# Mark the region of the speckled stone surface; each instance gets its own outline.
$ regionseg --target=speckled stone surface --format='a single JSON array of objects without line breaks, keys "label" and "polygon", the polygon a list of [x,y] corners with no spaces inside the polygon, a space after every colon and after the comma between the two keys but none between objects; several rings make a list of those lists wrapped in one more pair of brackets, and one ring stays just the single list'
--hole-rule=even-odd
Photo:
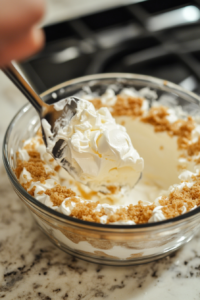
[{"label": "speckled stone surface", "polygon": [[[172,255],[156,262],[150,263],[145,265],[128,267],[113,267],[101,266],[82,261],[71,257],[55,247],[40,231],[30,214],[16,195],[12,189],[1,162],[0,167],[0,299],[10,300],[14,299],[31,300],[29,299],[48,300],[52,299],[61,300],[71,300],[108,299],[131,300],[129,299],[143,300],[160,299],[165,300],[172,299],[191,300],[200,299],[200,234],[180,250]],[[24,98],[0,71],[0,99],[1,103],[0,116],[0,142],[2,146],[3,136],[7,126],[11,119],[17,111],[26,101]]]}]

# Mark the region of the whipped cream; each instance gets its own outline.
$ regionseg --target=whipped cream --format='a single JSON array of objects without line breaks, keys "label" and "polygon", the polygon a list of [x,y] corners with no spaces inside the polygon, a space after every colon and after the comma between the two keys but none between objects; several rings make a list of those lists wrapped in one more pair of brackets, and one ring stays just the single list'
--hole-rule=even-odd
[{"label": "whipped cream", "polygon": [[[108,186],[126,186],[131,188],[136,184],[140,177],[144,167],[143,159],[133,147],[131,140],[124,126],[118,125],[107,108],[103,107],[96,111],[92,103],[80,98],[77,104],[76,114],[67,122],[60,124],[59,119],[55,126],[56,130],[56,134],[52,133],[50,126],[47,121],[43,119],[42,123],[47,139],[47,152],[52,153],[55,146],[59,139],[63,141],[61,148],[63,153],[56,159],[60,165],[64,167],[76,180],[88,185],[93,190],[98,191],[109,192]],[[62,101],[54,105],[56,110],[61,110],[66,102]],[[102,97],[103,101],[106,96],[113,97],[113,93],[108,91],[105,97]]]}]

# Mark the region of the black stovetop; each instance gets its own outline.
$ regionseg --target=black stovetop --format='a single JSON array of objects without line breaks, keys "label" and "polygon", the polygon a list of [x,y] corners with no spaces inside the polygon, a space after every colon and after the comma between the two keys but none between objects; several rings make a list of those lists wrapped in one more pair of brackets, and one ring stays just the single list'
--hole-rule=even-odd
[{"label": "black stovetop", "polygon": [[[149,0],[137,4],[133,4],[104,11],[82,17],[51,25],[44,28],[46,36],[46,45],[44,50],[27,61],[21,63],[21,67],[26,75],[31,81],[35,89],[40,93],[55,85],[70,79],[90,74],[110,72],[121,72],[136,73],[150,75],[171,81],[182,85],[188,89],[200,94],[200,0],[187,1],[183,0],[164,1],[158,0]],[[180,19],[183,14],[185,17]]]}]

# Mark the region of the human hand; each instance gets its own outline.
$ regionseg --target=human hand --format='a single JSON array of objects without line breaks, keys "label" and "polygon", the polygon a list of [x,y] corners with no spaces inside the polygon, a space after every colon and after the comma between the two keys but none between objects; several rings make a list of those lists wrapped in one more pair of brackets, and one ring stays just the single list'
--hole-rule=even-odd
[{"label": "human hand", "polygon": [[45,8],[45,4],[44,0],[0,0],[0,67],[2,67],[9,63],[12,59],[20,60],[29,56],[33,54],[40,49],[44,44],[44,35],[42,30],[35,27],[35,25],[42,17],[44,13]]}]

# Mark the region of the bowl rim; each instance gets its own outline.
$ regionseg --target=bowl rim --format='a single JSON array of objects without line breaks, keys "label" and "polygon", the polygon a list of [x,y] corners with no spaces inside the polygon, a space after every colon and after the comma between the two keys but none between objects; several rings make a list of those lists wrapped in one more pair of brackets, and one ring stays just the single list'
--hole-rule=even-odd
[{"label": "bowl rim", "polygon": [[[72,217],[65,215],[60,212],[54,210],[42,203],[37,200],[28,193],[21,185],[17,179],[14,172],[11,167],[9,162],[7,148],[10,134],[11,133],[15,123],[28,111],[32,108],[31,104],[27,103],[17,112],[10,122],[4,136],[3,145],[3,163],[9,178],[16,188],[24,197],[29,202],[44,213],[49,215],[55,219],[60,219],[58,220],[64,222],[68,221],[74,225],[83,225],[89,229],[93,227],[100,230],[105,228],[106,229],[111,229],[115,230],[124,229],[122,230],[144,229],[157,228],[167,224],[172,225],[178,224],[176,222],[184,221],[193,216],[200,213],[200,206],[191,211],[178,216],[177,217],[156,222],[139,224],[130,225],[120,224],[103,224],[94,222],[84,221],[77,218]],[[154,83],[160,87],[164,86],[173,89],[173,92],[178,91],[184,93],[200,102],[200,97],[194,93],[186,90],[183,88],[169,81],[146,75],[123,73],[105,73],[103,74],[89,75],[66,81],[49,89],[40,95],[43,98],[53,92],[61,88],[65,87],[79,83],[83,81],[102,79],[123,79],[136,79]]]}]

